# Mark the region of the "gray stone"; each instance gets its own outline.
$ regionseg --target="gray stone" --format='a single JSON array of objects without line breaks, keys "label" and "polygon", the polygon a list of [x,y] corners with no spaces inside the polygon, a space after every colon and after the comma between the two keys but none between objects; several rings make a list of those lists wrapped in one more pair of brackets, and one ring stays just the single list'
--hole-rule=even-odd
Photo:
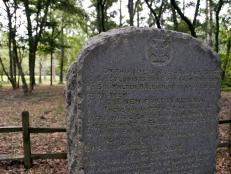
[{"label": "gray stone", "polygon": [[70,68],[68,73],[66,94],[67,108],[68,152],[69,174],[76,174],[181,174],[211,174],[215,172],[215,156],[217,143],[218,101],[220,94],[220,73],[218,56],[197,40],[187,35],[170,31],[142,28],[127,28],[109,31],[91,39],[82,51],[76,62]]}]

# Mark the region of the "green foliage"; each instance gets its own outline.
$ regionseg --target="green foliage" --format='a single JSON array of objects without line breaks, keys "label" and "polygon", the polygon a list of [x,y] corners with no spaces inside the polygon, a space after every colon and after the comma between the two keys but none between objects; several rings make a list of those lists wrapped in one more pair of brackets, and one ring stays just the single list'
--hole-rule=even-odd
[{"label": "green foliage", "polygon": [[[122,1],[121,18],[123,20],[120,26],[120,13],[119,6],[120,0],[89,0],[90,6],[89,8],[84,6],[87,1],[83,0],[15,0],[17,1],[9,0],[10,5],[15,3],[12,2],[17,2],[17,14],[23,17],[17,16],[17,23],[21,25],[16,31],[16,35],[17,45],[22,54],[21,54],[23,69],[26,75],[28,74],[29,41],[34,41],[38,38],[38,48],[36,54],[40,58],[36,61],[36,65],[40,60],[46,64],[50,58],[50,52],[52,51],[57,59],[57,72],[59,72],[60,66],[60,62],[62,55],[62,50],[64,50],[64,72],[66,71],[71,63],[76,60],[77,55],[87,39],[91,36],[99,33],[99,24],[102,25],[102,17],[105,31],[115,28],[128,26],[129,16],[127,6],[128,1]],[[149,0],[153,8],[158,14],[162,13],[160,22],[163,28],[168,29],[174,29],[178,31],[190,34],[189,27],[176,11],[175,17],[176,21],[173,20],[173,14],[172,7],[169,1],[153,0]],[[223,68],[225,61],[231,62],[231,53],[227,59],[227,42],[230,34],[231,26],[231,4],[226,3],[226,8],[228,8],[225,13],[220,15],[220,33],[219,44],[220,50],[219,54],[221,62],[221,67]],[[136,21],[140,21],[140,26],[155,26],[155,19],[151,14],[143,0],[134,0],[134,25],[138,25]],[[199,9],[198,17],[196,22],[195,29],[198,38],[203,42],[207,42],[208,32],[208,26],[210,25],[210,21],[205,18],[207,12],[201,0],[201,5]],[[1,38],[0,56],[1,56],[8,71],[9,70],[8,35],[7,21],[3,19],[5,14],[0,14],[0,30],[2,31]],[[188,1],[184,4],[178,0],[176,2],[184,14],[192,21],[193,19],[193,12],[192,16],[188,16],[187,10],[195,9],[196,5],[196,0]],[[226,71],[227,78],[222,83],[222,88],[230,88],[231,70],[230,62],[228,63]],[[30,20],[32,21],[31,31],[32,36],[30,39],[28,30],[21,32],[22,28],[28,28],[28,20],[24,14],[29,13]],[[213,17],[211,25],[212,25],[212,41],[214,41],[215,25],[215,18]],[[213,1],[211,11],[214,17],[215,12],[214,10],[218,1]],[[96,6],[100,3],[103,8],[101,12]],[[47,6],[48,12],[46,18],[43,17]],[[41,35],[39,35],[39,30],[43,23],[43,25]],[[0,75],[3,73],[1,65],[0,67]],[[38,75],[38,66],[36,66],[36,75]],[[26,11],[25,5],[28,4],[28,11]],[[177,20],[177,27],[175,28],[174,24]],[[160,6],[164,2],[163,10]],[[49,73],[48,65],[46,65],[47,68]],[[12,8],[10,12],[14,12]]]},{"label": "green foliage", "polygon": [[230,92],[231,90],[231,77],[227,78],[226,78],[222,81],[221,85],[222,89],[222,91]]}]

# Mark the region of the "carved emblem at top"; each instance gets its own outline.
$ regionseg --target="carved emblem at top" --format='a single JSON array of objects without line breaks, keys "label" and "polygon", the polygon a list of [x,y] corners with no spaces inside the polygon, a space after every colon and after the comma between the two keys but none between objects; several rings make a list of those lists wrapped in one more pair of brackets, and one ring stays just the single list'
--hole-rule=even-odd
[{"label": "carved emblem at top", "polygon": [[171,58],[170,38],[168,36],[167,38],[159,39],[151,39],[148,43],[146,52],[147,56],[147,57],[151,62],[154,65],[161,66],[165,65],[170,62]]}]

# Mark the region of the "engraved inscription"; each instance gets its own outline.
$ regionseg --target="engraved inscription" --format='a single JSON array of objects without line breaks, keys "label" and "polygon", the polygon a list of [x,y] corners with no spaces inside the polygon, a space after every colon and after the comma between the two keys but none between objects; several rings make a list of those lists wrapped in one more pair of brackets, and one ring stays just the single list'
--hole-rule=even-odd
[{"label": "engraved inscription", "polygon": [[[216,79],[219,75],[219,71],[194,71],[196,72],[180,71],[158,72],[151,69],[134,68],[130,69],[118,68],[104,68],[104,73],[96,77],[94,73],[89,73],[86,88],[86,104],[88,108],[92,108],[86,119],[85,135],[87,138],[85,151],[86,155],[86,165],[90,173],[140,173],[163,173],[171,171],[173,173],[199,170],[206,165],[211,165],[207,162],[210,155],[206,156],[201,149],[194,149],[193,153],[186,147],[185,142],[197,141],[197,145],[203,146],[208,141],[217,135],[213,128],[217,121],[212,116],[216,111],[216,102],[209,101],[205,96],[205,91],[214,90],[214,86],[218,83]],[[200,90],[204,95],[189,94],[194,90]],[[173,95],[164,96],[170,90]],[[180,95],[175,94],[178,90],[182,91]],[[97,161],[94,160],[98,155],[102,161],[97,158]],[[169,156],[170,159],[165,159]],[[98,143],[95,143],[96,139]]]},{"label": "engraved inscription", "polygon": [[217,117],[218,109],[217,102],[219,97],[220,81],[220,73],[216,55],[192,38],[181,34],[162,30],[146,29],[136,29],[123,29],[106,33],[97,37],[88,43],[78,59],[78,63],[72,66],[68,76],[68,123],[68,140],[69,146],[68,157],[70,174],[80,173],[91,174],[194,174],[210,174],[215,172],[215,160],[217,137]]}]

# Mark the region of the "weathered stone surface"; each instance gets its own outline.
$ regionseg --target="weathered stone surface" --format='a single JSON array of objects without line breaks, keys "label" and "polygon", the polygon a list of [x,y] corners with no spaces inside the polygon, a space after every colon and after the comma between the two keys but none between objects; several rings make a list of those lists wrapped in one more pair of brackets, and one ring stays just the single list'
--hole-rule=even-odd
[{"label": "weathered stone surface", "polygon": [[67,87],[66,94],[67,98],[68,150],[69,174],[168,174],[212,174],[215,170],[215,156],[217,141],[217,114],[219,109],[217,104],[220,94],[220,75],[218,57],[208,48],[190,36],[165,30],[126,28],[104,33],[90,40],[79,56],[77,62],[70,67],[67,79]]}]

